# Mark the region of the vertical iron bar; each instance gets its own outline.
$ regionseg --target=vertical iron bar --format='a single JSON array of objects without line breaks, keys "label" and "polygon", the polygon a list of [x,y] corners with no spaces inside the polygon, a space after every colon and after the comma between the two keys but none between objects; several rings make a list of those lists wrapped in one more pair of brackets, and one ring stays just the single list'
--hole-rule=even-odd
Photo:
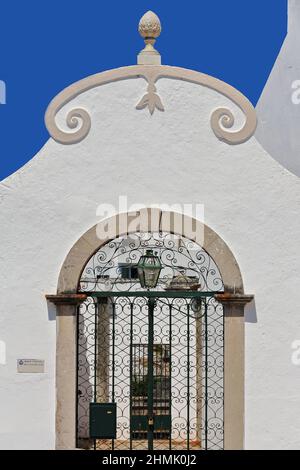
[{"label": "vertical iron bar", "polygon": [[[97,334],[98,336],[97,327],[98,305],[97,298],[96,301],[93,299],[95,313],[94,322],[94,403],[98,402],[97,401]],[[98,440],[94,439],[94,450],[98,449],[97,448],[97,441]]]},{"label": "vertical iron bar", "polygon": [[223,346],[222,350],[223,362],[223,374],[222,381],[223,393],[222,412],[223,432],[223,440],[222,447],[224,450],[224,419],[225,399],[225,395],[224,393],[225,389],[224,385],[225,375],[225,358],[224,354],[225,350],[225,321],[224,308],[222,305],[222,313],[223,333]]},{"label": "vertical iron bar", "polygon": [[130,418],[129,416],[130,424],[130,450],[132,450],[132,411],[133,397],[132,399],[133,391],[133,301],[131,301],[130,306]]},{"label": "vertical iron bar", "polygon": [[208,448],[208,328],[207,307],[207,299],[205,299],[205,450],[209,449]]},{"label": "vertical iron bar", "polygon": [[188,301],[187,302],[187,450],[189,450],[190,446],[190,305]]},{"label": "vertical iron bar", "polygon": [[78,377],[79,371],[79,327],[80,309],[80,305],[78,305],[76,309],[77,316],[76,321],[76,445],[77,449],[79,446],[79,442],[78,417],[79,397],[79,392],[78,387],[79,381]]},{"label": "vertical iron bar", "polygon": [[152,423],[154,422],[153,407],[153,353],[154,331],[154,311],[155,301],[152,297],[148,301],[148,385],[148,446],[148,450],[153,450],[154,426]]},{"label": "vertical iron bar", "polygon": [[[113,300],[112,321],[112,401],[114,404],[115,400],[115,300]],[[114,439],[112,439],[112,450],[114,450]]]},{"label": "vertical iron bar", "polygon": [[[134,347],[138,349],[138,385],[142,380],[143,382],[143,377],[145,374],[145,370],[144,372],[145,365],[142,359],[145,355],[144,346],[145,345],[139,344]],[[142,394],[140,394],[137,401],[138,407],[138,413],[140,416],[143,412],[142,410],[141,412],[141,407],[144,407],[144,398]],[[137,434],[140,435],[142,431],[137,431]]]},{"label": "vertical iron bar", "polygon": [[168,386],[169,394],[169,450],[172,450],[172,423],[171,419],[172,413],[172,380],[171,376],[172,364],[172,301],[171,299],[171,303],[169,306],[169,362],[169,382]]}]

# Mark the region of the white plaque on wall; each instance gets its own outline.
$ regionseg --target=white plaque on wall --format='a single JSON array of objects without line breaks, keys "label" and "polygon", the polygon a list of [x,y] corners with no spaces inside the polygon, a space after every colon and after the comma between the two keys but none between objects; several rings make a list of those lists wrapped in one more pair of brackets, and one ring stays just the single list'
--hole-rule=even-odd
[{"label": "white plaque on wall", "polygon": [[17,372],[20,373],[44,373],[45,369],[45,362],[44,360],[32,359],[18,359],[17,362]]}]

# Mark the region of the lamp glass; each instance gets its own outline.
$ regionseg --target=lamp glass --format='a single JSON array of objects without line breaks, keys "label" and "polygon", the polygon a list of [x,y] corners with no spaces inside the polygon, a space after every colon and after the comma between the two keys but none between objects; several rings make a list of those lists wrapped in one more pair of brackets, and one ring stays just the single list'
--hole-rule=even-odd
[{"label": "lamp glass", "polygon": [[145,255],[142,255],[138,263],[137,269],[140,283],[142,288],[153,288],[157,286],[158,281],[162,267],[160,259],[157,255],[153,253],[153,250],[147,249]]}]

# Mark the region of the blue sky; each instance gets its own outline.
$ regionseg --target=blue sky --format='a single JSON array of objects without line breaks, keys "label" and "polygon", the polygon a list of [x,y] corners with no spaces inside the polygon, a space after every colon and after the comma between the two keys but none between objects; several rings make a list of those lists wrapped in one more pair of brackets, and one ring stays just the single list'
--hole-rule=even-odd
[{"label": "blue sky", "polygon": [[174,65],[195,69],[222,79],[242,91],[255,105],[261,93],[285,37],[287,25],[287,0],[190,0],[186,1],[170,0],[117,0],[108,2],[103,0],[44,0],[39,2],[35,0],[11,0],[1,4],[0,51],[0,79],[7,84],[7,103],[0,106],[0,180],[17,170],[36,154],[49,137],[44,124],[44,114],[48,104],[55,95],[69,84],[91,74],[108,69],[136,63],[136,55],[142,47],[142,41],[137,31],[137,24],[144,12],[150,9],[158,14],[162,22],[163,32],[156,45],[161,53],[163,64]]}]

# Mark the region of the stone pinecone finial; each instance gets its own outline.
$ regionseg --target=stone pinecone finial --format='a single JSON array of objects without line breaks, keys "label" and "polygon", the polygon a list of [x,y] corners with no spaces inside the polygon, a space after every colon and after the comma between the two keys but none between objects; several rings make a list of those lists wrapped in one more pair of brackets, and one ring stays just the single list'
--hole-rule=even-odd
[{"label": "stone pinecone finial", "polygon": [[143,65],[161,65],[161,58],[159,52],[153,47],[156,41],[156,38],[160,36],[162,30],[160,21],[157,15],[151,11],[147,11],[140,20],[138,29],[140,34],[144,39],[145,43],[145,47],[138,56],[138,64]]}]

